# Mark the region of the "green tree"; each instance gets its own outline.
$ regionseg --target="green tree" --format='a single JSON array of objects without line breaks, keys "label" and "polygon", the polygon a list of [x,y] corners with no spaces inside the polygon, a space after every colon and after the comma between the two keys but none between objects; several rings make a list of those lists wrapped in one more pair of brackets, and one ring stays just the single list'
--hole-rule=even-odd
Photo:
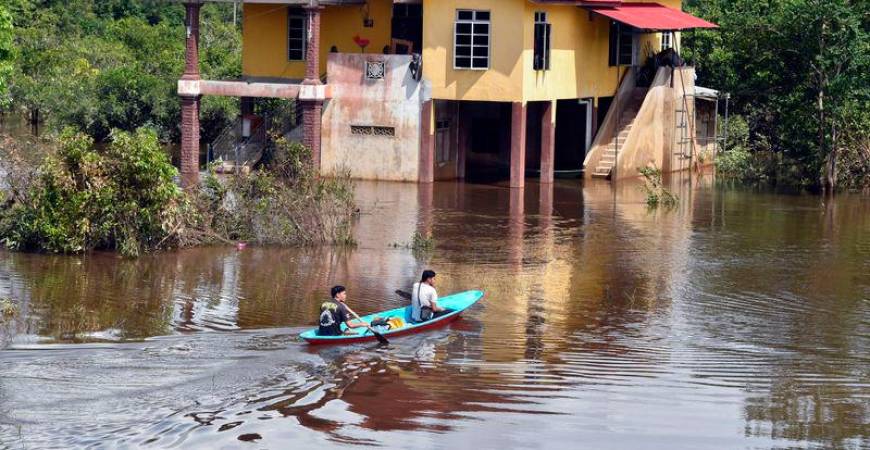
[{"label": "green tree", "polygon": [[0,108],[5,107],[10,103],[9,94],[9,81],[13,73],[14,68],[13,63],[15,54],[13,45],[14,41],[13,25],[12,16],[4,6],[0,5]]},{"label": "green tree", "polygon": [[[19,50],[11,92],[14,105],[30,112],[33,120],[43,120],[55,131],[70,125],[100,141],[106,140],[114,128],[131,131],[145,125],[156,129],[162,141],[175,141],[179,138],[180,106],[176,91],[177,79],[183,71],[184,51],[184,11],[179,3],[142,0],[110,0],[95,2],[91,0],[8,0],[15,23],[15,44]],[[203,76],[217,79],[238,78],[241,74],[241,37],[239,25],[233,23],[231,5],[208,5],[203,11],[201,49]],[[203,104],[203,136],[206,142],[238,115],[238,102],[231,99],[207,99]]]},{"label": "green tree", "polygon": [[[821,185],[828,188],[850,183],[861,170],[850,165],[848,172],[839,177],[837,167],[844,154],[852,155],[868,142],[865,131],[870,125],[865,112],[870,108],[870,7],[867,1],[837,0],[707,0],[686,2],[690,10],[719,24],[721,29],[713,31],[702,31],[686,36],[687,56],[697,64],[699,76],[707,82],[733,94],[735,111],[748,119],[752,142],[763,142],[777,157],[776,177],[807,185]],[[870,154],[864,163],[870,166]]]}]

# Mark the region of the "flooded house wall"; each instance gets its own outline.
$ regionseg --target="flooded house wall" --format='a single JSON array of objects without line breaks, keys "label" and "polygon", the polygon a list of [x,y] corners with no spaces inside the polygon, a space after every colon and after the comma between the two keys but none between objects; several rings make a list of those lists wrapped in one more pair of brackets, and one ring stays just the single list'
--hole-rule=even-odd
[{"label": "flooded house wall", "polygon": [[[368,55],[339,53],[329,55],[327,71],[333,97],[324,106],[322,122],[322,142],[321,169],[324,174],[336,174],[348,169],[352,177],[360,179],[406,181],[418,181],[423,83],[416,81],[410,72],[411,55]],[[366,75],[366,62],[383,63],[385,69],[383,79],[369,79]]]},{"label": "flooded house wall", "polygon": [[[243,20],[243,46],[242,53],[243,75],[247,78],[280,78],[301,80],[305,73],[305,60],[291,61],[288,55],[288,7],[285,5],[249,3],[245,2]],[[331,47],[335,47],[339,52],[360,53],[361,49],[354,41],[355,35],[371,40],[366,49],[366,53],[381,53],[383,48],[391,43],[392,0],[369,0],[365,5],[328,6],[323,9],[321,16],[320,66],[322,72],[326,67]],[[366,15],[372,22],[372,27],[365,27],[363,19]]]}]

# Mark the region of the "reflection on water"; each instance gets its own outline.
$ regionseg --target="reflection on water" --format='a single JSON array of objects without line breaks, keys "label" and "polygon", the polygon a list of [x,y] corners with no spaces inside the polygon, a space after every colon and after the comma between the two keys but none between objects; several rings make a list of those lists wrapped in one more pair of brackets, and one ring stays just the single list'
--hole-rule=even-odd
[{"label": "reflection on water", "polygon": [[[845,196],[832,200],[721,188],[704,178],[674,182],[681,202],[675,210],[647,210],[637,186],[571,182],[513,190],[502,187],[447,183],[432,186],[386,183],[359,183],[358,195],[363,214],[355,230],[360,246],[354,249],[205,248],[125,260],[102,253],[79,257],[0,253],[0,295],[23,300],[25,314],[10,349],[0,353],[0,447],[68,447],[93,445],[215,448],[249,443],[270,448],[324,444],[404,447],[409,437],[421,448],[570,447],[580,438],[592,448],[867,448],[870,439],[870,198]],[[389,346],[305,347],[295,335],[315,320],[317,307],[333,283],[346,284],[355,310],[366,313],[403,305],[393,290],[407,287],[425,266],[438,270],[440,292],[485,288],[487,298],[448,329],[394,340]],[[414,232],[432,233],[438,249],[432,254],[418,254],[389,244],[407,242]]]}]

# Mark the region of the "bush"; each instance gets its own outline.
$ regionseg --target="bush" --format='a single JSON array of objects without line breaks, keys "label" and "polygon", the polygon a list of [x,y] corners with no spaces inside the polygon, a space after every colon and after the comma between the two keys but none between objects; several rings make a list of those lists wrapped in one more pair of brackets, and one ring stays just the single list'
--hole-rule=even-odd
[{"label": "bush", "polygon": [[72,253],[98,249],[117,250],[127,256],[136,256],[148,250],[237,241],[282,245],[324,243],[352,244],[351,227],[355,210],[352,184],[348,175],[330,179],[316,177],[310,162],[310,151],[300,144],[277,139],[269,163],[254,172],[219,179],[211,170],[194,194],[185,194],[174,182],[177,172],[160,146],[155,131],[141,128],[134,133],[113,130],[108,145],[100,150],[89,137],[69,131],[64,132],[58,144],[35,170],[19,170],[25,166],[18,157],[2,159],[3,171],[18,170],[22,173],[15,176],[0,199],[0,242],[9,249]]},{"label": "bush", "polygon": [[668,207],[672,207],[676,205],[678,197],[665,188],[662,181],[662,173],[660,169],[653,167],[645,167],[636,169],[643,177],[645,182],[641,189],[645,192],[647,205],[652,208],[656,207],[660,204]]},{"label": "bush", "polygon": [[135,256],[146,250],[159,247],[176,227],[184,201],[183,194],[173,181],[177,172],[160,146],[155,132],[144,128],[131,133],[114,130],[109,143],[102,151],[95,148],[92,138],[68,130],[63,132],[56,150],[48,155],[39,167],[29,186],[19,190],[13,199],[0,210],[0,240],[7,248],[62,253],[71,253],[99,249],[119,250],[124,255]]},{"label": "bush", "polygon": [[301,144],[277,138],[269,160],[261,169],[231,176],[223,181],[210,169],[195,203],[196,216],[200,222],[194,227],[202,230],[202,240],[237,241],[280,245],[326,243],[352,244],[351,227],[355,208],[352,183],[348,175],[332,178],[315,177],[310,161],[310,151]]}]

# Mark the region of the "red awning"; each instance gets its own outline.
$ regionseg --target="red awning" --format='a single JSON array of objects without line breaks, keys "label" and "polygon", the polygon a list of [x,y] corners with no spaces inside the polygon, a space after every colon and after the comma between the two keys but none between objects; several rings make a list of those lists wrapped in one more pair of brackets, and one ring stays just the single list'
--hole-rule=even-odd
[{"label": "red awning", "polygon": [[655,3],[623,3],[617,6],[610,7],[600,6],[587,6],[588,9],[622,23],[639,29],[661,31],[682,30],[696,28],[718,28],[717,25],[684,12]]}]

